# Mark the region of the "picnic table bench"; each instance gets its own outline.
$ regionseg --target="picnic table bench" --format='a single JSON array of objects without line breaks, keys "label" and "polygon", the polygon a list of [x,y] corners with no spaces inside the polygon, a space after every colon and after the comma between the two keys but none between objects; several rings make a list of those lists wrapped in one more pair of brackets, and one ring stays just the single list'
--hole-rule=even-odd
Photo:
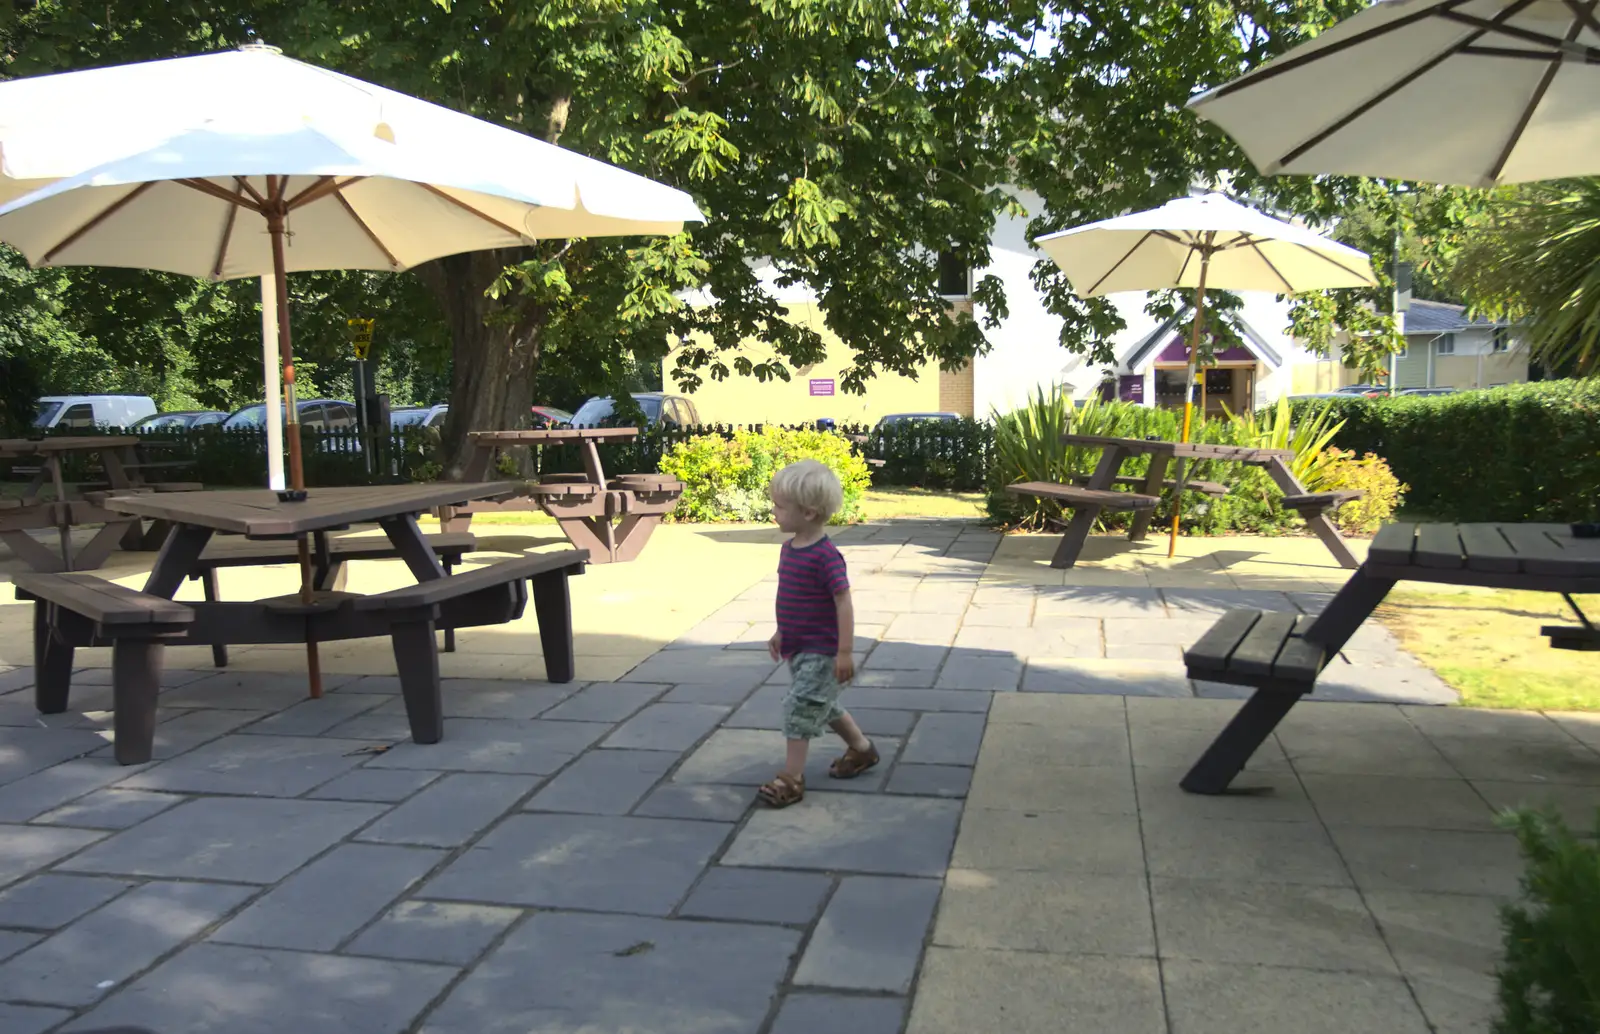
[{"label": "picnic table bench", "polygon": [[439,516],[445,530],[465,530],[473,514],[496,510],[540,510],[552,516],[573,545],[590,553],[592,563],[626,562],[638,558],[661,519],[675,508],[684,488],[679,480],[660,474],[605,475],[597,447],[601,443],[627,440],[638,436],[637,428],[564,428],[544,430],[473,432],[468,436],[475,450],[463,474],[464,481],[487,481],[502,450],[518,446],[571,444],[579,447],[585,468],[584,473],[549,473],[532,482],[504,483],[516,493],[502,502],[480,502],[441,510]]},{"label": "picnic table bench", "polygon": [[[1180,782],[1183,789],[1193,793],[1221,794],[1296,702],[1314,691],[1316,680],[1398,581],[1406,580],[1561,593],[1572,604],[1571,595],[1600,592],[1600,540],[1575,538],[1569,525],[1504,523],[1459,524],[1399,523],[1383,526],[1374,538],[1365,560],[1317,617],[1245,608],[1226,611],[1183,656],[1190,679],[1251,687],[1254,693]],[[1546,626],[1541,630],[1557,648],[1600,649],[1600,633],[1574,604],[1580,626]]]},{"label": "picnic table bench", "polygon": [[[564,550],[504,560],[464,573],[446,575],[439,553],[422,534],[414,515],[440,505],[464,502],[506,491],[498,485],[432,484],[312,490],[304,501],[290,501],[263,490],[114,496],[105,505],[120,512],[170,521],[173,527],[142,590],[134,590],[85,573],[23,573],[14,580],[18,598],[34,601],[35,704],[45,714],[67,709],[74,654],[78,647],[111,646],[116,760],[123,764],[143,763],[151,757],[164,646],[322,642],[379,636],[390,636],[413,738],[418,743],[436,743],[443,733],[436,630],[510,622],[523,614],[531,585],[548,679],[569,682],[575,675],[568,577],[582,573],[588,557],[580,550]],[[334,550],[326,532],[377,519],[394,554],[404,561],[418,583],[369,596],[333,589],[253,601],[174,602],[172,595],[203,561],[216,531],[242,534],[252,541],[294,547],[299,535],[317,538],[315,553],[332,569]],[[223,546],[212,557],[212,566],[228,561],[228,550],[246,548]],[[364,546],[350,546],[339,563],[359,555]]]},{"label": "picnic table bench", "polygon": [[[1010,493],[1057,500],[1074,511],[1050,564],[1055,568],[1072,568],[1102,511],[1136,511],[1128,534],[1130,542],[1144,539],[1164,488],[1176,507],[1184,491],[1192,489],[1215,497],[1226,493],[1226,487],[1214,481],[1192,481],[1185,476],[1186,462],[1230,462],[1263,467],[1284,495],[1283,506],[1296,510],[1342,566],[1353,569],[1359,565],[1327,513],[1364,494],[1359,492],[1308,493],[1289,467],[1296,454],[1289,450],[1074,434],[1065,434],[1060,440],[1070,447],[1098,448],[1102,451],[1092,475],[1075,477],[1069,486],[1043,482],[1026,482],[1005,486]],[[1148,455],[1151,461],[1144,476],[1120,475],[1121,464],[1136,455]],[[1167,467],[1177,462],[1175,478],[1166,478]],[[1132,486],[1136,491],[1118,492],[1116,485]]]}]

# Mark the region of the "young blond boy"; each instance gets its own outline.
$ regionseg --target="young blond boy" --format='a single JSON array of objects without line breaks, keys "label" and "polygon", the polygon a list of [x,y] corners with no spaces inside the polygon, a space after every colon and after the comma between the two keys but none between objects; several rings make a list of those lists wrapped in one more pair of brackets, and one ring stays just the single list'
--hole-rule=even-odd
[{"label": "young blond boy", "polygon": [[879,754],[851,716],[837,704],[844,686],[853,676],[854,615],[845,560],[823,530],[828,520],[842,506],[842,488],[836,475],[823,463],[805,459],[776,472],[770,487],[775,523],[792,537],[782,545],[776,611],[778,630],[768,643],[773,660],[788,660],[793,681],[782,706],[786,754],[784,769],[758,791],[760,801],[779,809],[799,802],[805,796],[804,769],[810,741],[830,728],[844,740],[847,750],[830,767],[831,778],[851,779],[878,764]]}]

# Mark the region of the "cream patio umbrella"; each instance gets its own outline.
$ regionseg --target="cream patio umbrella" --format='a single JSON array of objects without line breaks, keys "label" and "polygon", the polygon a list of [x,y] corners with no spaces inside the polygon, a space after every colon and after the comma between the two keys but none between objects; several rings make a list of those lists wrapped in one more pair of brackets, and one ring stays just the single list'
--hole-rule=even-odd
[{"label": "cream patio umbrella", "polygon": [[[217,279],[271,275],[279,308],[278,342],[287,413],[290,478],[294,490],[304,490],[287,303],[288,272],[340,268],[402,270],[444,254],[524,244],[540,238],[673,233],[702,216],[688,195],[622,170],[443,109],[409,119],[404,130],[335,111],[326,122],[274,107],[270,98],[259,98],[227,119],[217,119],[89,171],[57,181],[0,207],[0,240],[19,249],[33,265],[103,265],[157,269]],[[301,539],[302,595],[310,599],[309,551]],[[313,643],[308,652],[313,695],[321,693]]]},{"label": "cream patio umbrella", "polygon": [[[1177,199],[1159,207],[1046,235],[1033,241],[1063,270],[1077,295],[1086,298],[1120,292],[1193,288],[1195,297],[1187,363],[1182,441],[1189,441],[1193,394],[1207,286],[1232,291],[1264,291],[1283,294],[1322,289],[1375,286],[1376,282],[1367,254],[1245,207],[1218,193]],[[1175,504],[1168,556],[1174,553],[1179,514]]]},{"label": "cream patio umbrella", "polygon": [[1600,173],[1600,4],[1593,0],[1383,0],[1251,72],[1190,100],[1190,107],[1228,132],[1265,175],[1338,173],[1480,187]]}]

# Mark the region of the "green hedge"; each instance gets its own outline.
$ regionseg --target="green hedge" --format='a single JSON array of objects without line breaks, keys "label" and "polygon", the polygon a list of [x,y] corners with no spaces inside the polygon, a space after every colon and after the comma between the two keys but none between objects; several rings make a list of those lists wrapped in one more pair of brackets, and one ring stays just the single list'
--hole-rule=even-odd
[{"label": "green hedge", "polygon": [[1436,519],[1466,521],[1575,521],[1600,517],[1600,382],[1566,380],[1519,385],[1433,397],[1335,400],[1337,418],[1346,421],[1333,444],[1360,454],[1371,452],[1387,459],[1396,476],[1411,487],[1406,499],[1407,512]]}]

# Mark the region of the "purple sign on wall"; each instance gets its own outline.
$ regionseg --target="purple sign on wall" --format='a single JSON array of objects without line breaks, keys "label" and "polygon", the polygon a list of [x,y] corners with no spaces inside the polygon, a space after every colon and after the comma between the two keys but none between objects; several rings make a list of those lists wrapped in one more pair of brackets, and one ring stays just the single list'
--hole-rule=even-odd
[{"label": "purple sign on wall", "polygon": [[1124,375],[1119,377],[1118,388],[1118,398],[1122,401],[1138,403],[1142,404],[1144,400],[1144,375]]},{"label": "purple sign on wall", "polygon": [[835,381],[831,379],[809,379],[809,395],[814,396],[833,396],[835,392]]}]

